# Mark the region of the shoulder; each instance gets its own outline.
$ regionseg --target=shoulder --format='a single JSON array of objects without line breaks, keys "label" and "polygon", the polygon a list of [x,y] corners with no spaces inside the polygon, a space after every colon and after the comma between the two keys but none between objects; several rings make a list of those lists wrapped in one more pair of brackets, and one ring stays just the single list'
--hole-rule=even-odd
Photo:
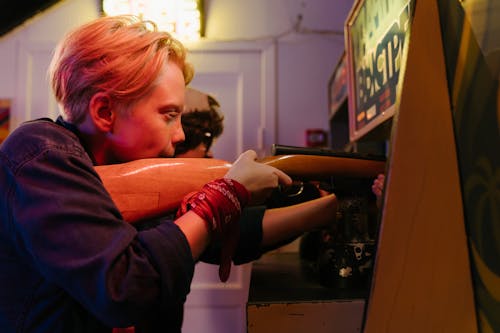
[{"label": "shoulder", "polygon": [[41,145],[51,145],[59,140],[63,140],[63,142],[77,140],[76,135],[67,129],[48,118],[42,118],[29,121],[23,123],[10,134],[7,138],[4,145],[8,145],[11,140],[14,143],[22,143],[20,142],[28,143],[35,142]]},{"label": "shoulder", "polygon": [[23,123],[10,134],[0,147],[0,152],[2,159],[8,162],[14,168],[22,165],[45,154],[56,154],[69,155],[89,159],[77,136],[69,130],[47,118],[43,118]]}]

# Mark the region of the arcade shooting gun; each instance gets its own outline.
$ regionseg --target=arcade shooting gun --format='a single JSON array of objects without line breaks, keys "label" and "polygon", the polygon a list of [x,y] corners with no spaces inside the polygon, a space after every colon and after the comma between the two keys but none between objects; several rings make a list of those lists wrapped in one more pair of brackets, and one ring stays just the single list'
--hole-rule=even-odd
[{"label": "arcade shooting gun", "polygon": [[[168,212],[174,212],[179,206],[184,196],[191,192],[201,189],[203,185],[215,179],[223,177],[231,166],[229,162],[218,159],[194,158],[153,158],[138,160],[121,164],[97,166],[96,169],[113,200],[121,212],[125,220],[132,223],[145,219],[159,216]],[[297,154],[290,154],[265,157],[259,161],[277,168],[288,174],[294,180],[320,180],[329,178],[333,175],[342,177],[365,178],[374,178],[379,174],[385,172],[385,160],[355,155],[350,156],[342,154],[337,156]]]}]

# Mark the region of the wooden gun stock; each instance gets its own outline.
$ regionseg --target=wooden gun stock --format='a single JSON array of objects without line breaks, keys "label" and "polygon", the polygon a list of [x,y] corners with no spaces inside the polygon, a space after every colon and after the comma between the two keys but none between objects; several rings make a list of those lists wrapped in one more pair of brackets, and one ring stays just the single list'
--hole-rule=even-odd
[{"label": "wooden gun stock", "polygon": [[[173,212],[178,208],[184,196],[191,192],[199,190],[205,184],[215,179],[223,177],[232,165],[226,161],[217,159],[195,158],[154,158],[138,160],[121,164],[97,166],[96,169],[113,200],[121,212],[125,220],[132,223],[141,220],[158,216],[167,212]],[[310,180],[320,180],[335,176],[359,178],[374,178],[380,173],[385,173],[385,161],[325,156],[303,155],[283,155],[264,158],[260,162],[276,167],[295,179]]]}]

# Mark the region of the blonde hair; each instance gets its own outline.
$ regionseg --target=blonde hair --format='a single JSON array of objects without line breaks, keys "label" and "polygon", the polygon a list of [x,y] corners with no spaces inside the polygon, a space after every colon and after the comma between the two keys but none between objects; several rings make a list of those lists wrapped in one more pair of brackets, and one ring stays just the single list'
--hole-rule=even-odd
[{"label": "blonde hair", "polygon": [[90,100],[96,92],[107,92],[119,106],[125,109],[139,99],[148,94],[155,85],[157,79],[168,60],[177,64],[183,72],[186,85],[191,81],[194,72],[192,67],[186,60],[187,51],[181,42],[172,37],[169,33],[158,30],[154,22],[142,20],[136,16],[124,15],[125,16],[103,17],[86,24],[68,34],[57,47],[49,68],[49,74],[51,85],[57,101],[62,107],[62,115],[66,121],[76,124],[82,122],[87,112]]}]

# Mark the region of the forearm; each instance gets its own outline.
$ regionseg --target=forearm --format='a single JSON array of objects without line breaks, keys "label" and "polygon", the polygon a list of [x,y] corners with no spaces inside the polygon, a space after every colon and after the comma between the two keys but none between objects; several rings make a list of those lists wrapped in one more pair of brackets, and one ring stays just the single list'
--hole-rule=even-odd
[{"label": "forearm", "polygon": [[210,242],[210,238],[206,222],[199,216],[193,212],[189,211],[174,221],[185,235],[191,249],[192,255],[194,260],[197,260],[206,248]]},{"label": "forearm", "polygon": [[326,196],[295,205],[285,207],[266,210],[262,223],[263,235],[261,246],[263,248],[271,247],[277,243],[296,237],[305,232],[313,229],[322,227],[332,222],[335,218],[337,210],[337,199],[334,193]]}]

